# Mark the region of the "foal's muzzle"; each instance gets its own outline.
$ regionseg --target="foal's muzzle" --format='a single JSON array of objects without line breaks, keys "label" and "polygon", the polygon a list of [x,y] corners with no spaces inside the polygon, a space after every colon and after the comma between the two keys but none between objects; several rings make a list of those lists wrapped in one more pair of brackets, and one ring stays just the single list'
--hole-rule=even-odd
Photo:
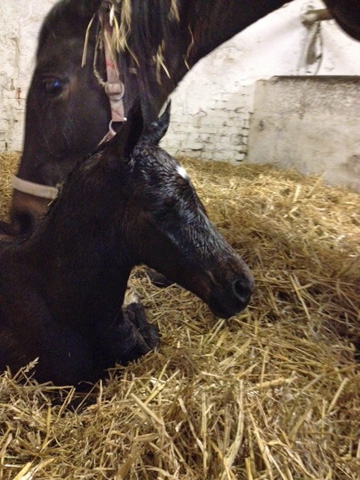
[{"label": "foal's muzzle", "polygon": [[222,285],[217,285],[212,288],[209,300],[209,307],[215,315],[221,318],[228,318],[237,314],[246,308],[249,302],[254,289],[254,279],[250,272],[246,271],[243,273],[239,273],[231,279],[230,279]]},{"label": "foal's muzzle", "polygon": [[252,276],[250,280],[250,278],[243,275],[233,281],[232,287],[233,293],[239,304],[243,309],[247,306],[249,302],[254,289],[254,282]]}]

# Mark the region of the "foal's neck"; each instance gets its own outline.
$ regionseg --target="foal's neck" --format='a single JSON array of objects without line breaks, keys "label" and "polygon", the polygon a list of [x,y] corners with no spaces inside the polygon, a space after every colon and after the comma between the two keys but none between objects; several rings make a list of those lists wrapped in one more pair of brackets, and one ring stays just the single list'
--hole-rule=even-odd
[{"label": "foal's neck", "polygon": [[116,222],[116,207],[112,207],[110,195],[106,194],[106,187],[99,193],[95,187],[92,198],[87,195],[86,200],[77,197],[82,190],[81,183],[77,184],[77,178],[71,178],[67,190],[55,203],[24,247],[32,265],[39,271],[43,286],[55,308],[67,315],[75,315],[79,312],[88,312],[96,315],[107,311],[111,314],[117,312],[123,301],[129,275],[133,265],[129,257],[123,237],[121,222]]}]

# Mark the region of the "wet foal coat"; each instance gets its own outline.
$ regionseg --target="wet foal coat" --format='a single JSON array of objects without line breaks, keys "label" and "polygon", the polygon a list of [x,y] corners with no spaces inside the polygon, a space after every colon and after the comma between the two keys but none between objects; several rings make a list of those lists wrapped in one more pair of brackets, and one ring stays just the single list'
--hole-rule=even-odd
[{"label": "wet foal coat", "polygon": [[138,264],[147,264],[201,297],[218,316],[229,317],[246,307],[253,289],[253,279],[246,265],[211,224],[183,168],[157,145],[169,125],[169,112],[144,129],[141,111],[138,104],[116,137],[93,154],[79,163],[66,181],[58,198],[30,237],[2,247],[0,257],[0,369],[10,366],[12,372],[38,357],[35,375],[40,382],[50,380],[58,384],[76,384],[83,380],[93,381],[102,376],[104,369],[139,357],[154,348],[158,342],[157,330],[146,322],[142,308],[137,304],[121,309],[131,268]]}]

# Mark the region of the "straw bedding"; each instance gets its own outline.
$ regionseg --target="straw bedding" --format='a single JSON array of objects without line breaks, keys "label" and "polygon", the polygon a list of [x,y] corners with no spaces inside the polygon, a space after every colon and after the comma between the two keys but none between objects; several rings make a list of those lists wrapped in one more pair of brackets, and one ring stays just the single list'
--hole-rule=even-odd
[{"label": "straw bedding", "polygon": [[[227,322],[214,318],[200,300],[176,286],[161,290],[153,286],[139,270],[130,281],[143,299],[150,321],[158,325],[162,336],[160,350],[125,368],[114,369],[107,381],[95,385],[90,394],[83,396],[70,389],[57,389],[48,385],[40,386],[29,380],[24,387],[7,373],[0,380],[0,479],[87,479],[280,480],[360,479],[360,370],[354,359],[354,346],[359,330],[359,250],[360,228],[359,195],[344,190],[324,187],[319,178],[305,178],[295,173],[284,172],[268,167],[199,162],[183,160],[212,219],[228,240],[244,257],[253,270],[256,280],[256,290],[249,308]],[[9,200],[9,174],[14,168],[16,157],[0,156],[2,177],[1,182],[2,218]],[[31,371],[21,373],[24,378],[31,376]]]}]

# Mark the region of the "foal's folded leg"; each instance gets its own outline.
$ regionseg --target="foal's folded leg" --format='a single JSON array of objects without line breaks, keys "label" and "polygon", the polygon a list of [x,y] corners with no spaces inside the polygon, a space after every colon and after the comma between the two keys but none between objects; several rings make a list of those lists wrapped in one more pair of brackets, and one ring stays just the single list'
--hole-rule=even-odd
[{"label": "foal's folded leg", "polygon": [[112,367],[115,363],[126,364],[130,361],[135,360],[153,350],[159,344],[159,335],[156,327],[148,323],[146,319],[143,307],[140,303],[132,303],[121,311],[121,317],[108,324],[105,321],[99,328],[97,339],[98,343],[99,363],[105,368]]},{"label": "foal's folded leg", "polygon": [[146,316],[145,310],[143,306],[140,302],[133,302],[128,305],[124,310],[124,314],[133,325],[137,328],[143,339],[150,349],[151,350],[155,349],[159,344],[159,332],[156,326],[151,324],[147,321]]}]

